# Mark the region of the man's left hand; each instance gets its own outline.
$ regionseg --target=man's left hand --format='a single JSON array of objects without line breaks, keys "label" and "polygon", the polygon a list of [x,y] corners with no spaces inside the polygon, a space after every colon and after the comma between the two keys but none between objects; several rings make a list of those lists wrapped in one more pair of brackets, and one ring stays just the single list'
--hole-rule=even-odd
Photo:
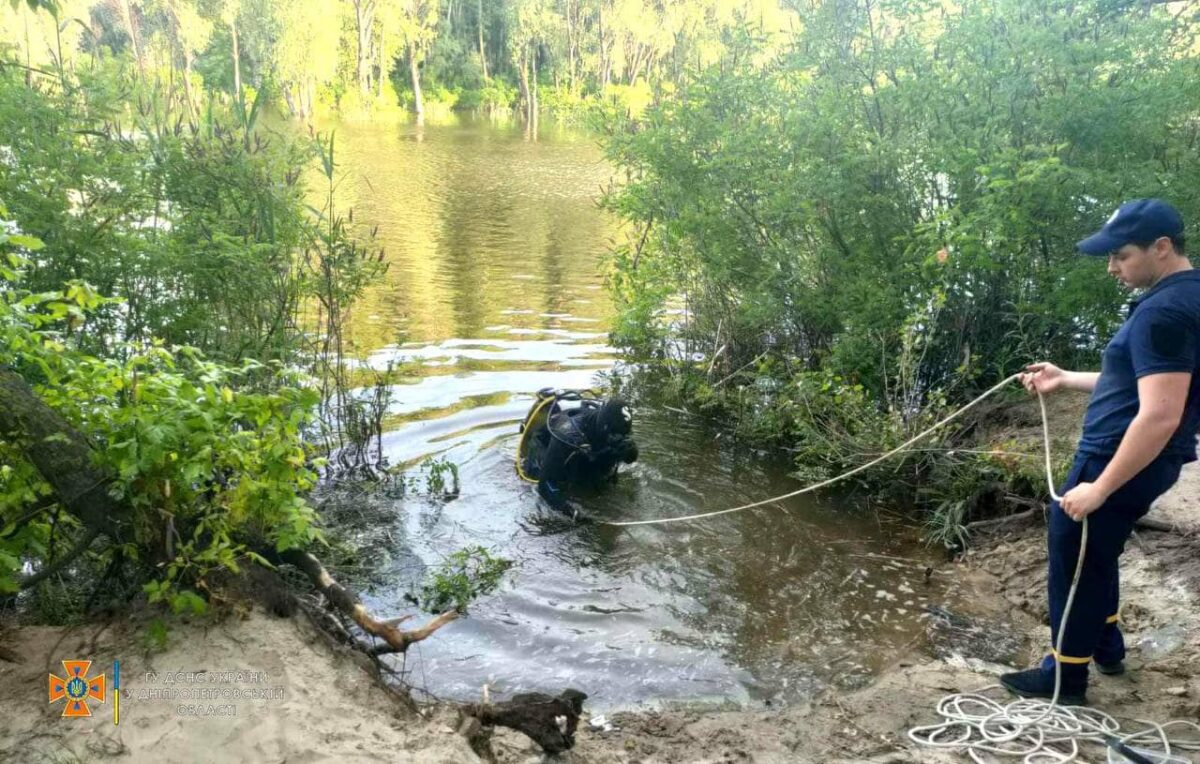
[{"label": "man's left hand", "polygon": [[1095,483],[1083,482],[1070,489],[1062,498],[1061,505],[1065,513],[1075,521],[1079,522],[1096,510],[1107,500],[1108,496]]}]

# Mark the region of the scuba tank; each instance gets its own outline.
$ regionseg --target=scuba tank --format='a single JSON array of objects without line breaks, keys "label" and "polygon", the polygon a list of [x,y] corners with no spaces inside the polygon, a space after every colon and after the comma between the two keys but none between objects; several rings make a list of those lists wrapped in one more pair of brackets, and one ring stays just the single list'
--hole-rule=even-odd
[{"label": "scuba tank", "polygon": [[[541,473],[542,459],[553,437],[579,450],[587,450],[589,445],[584,434],[575,424],[574,419],[587,410],[601,408],[602,401],[593,390],[565,390],[550,388],[544,388],[536,392],[535,400],[519,428],[521,435],[517,450],[515,467],[520,478],[526,482],[537,483]],[[580,405],[568,408],[562,404],[576,402]]]}]

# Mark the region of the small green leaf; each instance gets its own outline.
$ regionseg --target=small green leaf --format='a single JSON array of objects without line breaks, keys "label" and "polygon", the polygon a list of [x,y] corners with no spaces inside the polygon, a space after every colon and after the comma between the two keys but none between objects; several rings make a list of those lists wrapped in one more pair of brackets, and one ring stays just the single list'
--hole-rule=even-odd
[{"label": "small green leaf", "polygon": [[36,251],[42,249],[45,245],[41,240],[35,237],[21,234],[17,234],[8,236],[8,243],[14,245],[22,247],[30,251]]}]

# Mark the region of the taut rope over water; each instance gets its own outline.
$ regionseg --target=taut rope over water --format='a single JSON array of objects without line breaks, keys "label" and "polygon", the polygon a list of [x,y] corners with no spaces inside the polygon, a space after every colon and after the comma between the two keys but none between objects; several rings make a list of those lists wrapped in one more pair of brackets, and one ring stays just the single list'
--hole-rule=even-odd
[{"label": "taut rope over water", "polygon": [[[788,493],[733,508],[682,516],[633,521],[597,521],[598,525],[616,526],[621,527],[685,522],[734,513],[774,503],[823,488],[839,482],[868,469],[902,452],[940,428],[955,420],[974,407],[1009,384],[1019,379],[1020,374],[1012,374],[970,402],[899,446],[873,460],[842,474]],[[1047,432],[1046,458],[1048,476],[1050,471],[1048,429]],[[1046,426],[1044,403],[1043,401],[1043,425]],[[1051,484],[1052,494],[1055,487]]]}]

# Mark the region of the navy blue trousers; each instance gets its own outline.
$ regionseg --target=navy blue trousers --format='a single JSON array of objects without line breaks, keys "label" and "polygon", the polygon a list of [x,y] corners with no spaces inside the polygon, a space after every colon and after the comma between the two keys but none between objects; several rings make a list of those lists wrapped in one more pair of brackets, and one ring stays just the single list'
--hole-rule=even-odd
[{"label": "navy blue trousers", "polygon": [[[1118,623],[1119,595],[1119,558],[1137,520],[1147,513],[1153,501],[1172,486],[1179,476],[1182,460],[1176,457],[1160,456],[1112,495],[1101,507],[1088,516],[1089,538],[1078,589],[1066,627],[1060,660],[1065,665],[1085,666],[1092,659],[1105,664],[1115,663],[1125,657],[1125,643]],[[1049,569],[1048,576],[1048,597],[1053,646],[1057,644],[1058,630],[1077,563],[1083,525],[1071,519],[1055,500],[1050,507],[1048,534]],[[1096,481],[1112,458],[1079,453],[1076,457],[1069,474],[1058,494],[1063,495],[1079,483]],[[1053,668],[1053,655],[1045,662],[1048,668]]]}]

